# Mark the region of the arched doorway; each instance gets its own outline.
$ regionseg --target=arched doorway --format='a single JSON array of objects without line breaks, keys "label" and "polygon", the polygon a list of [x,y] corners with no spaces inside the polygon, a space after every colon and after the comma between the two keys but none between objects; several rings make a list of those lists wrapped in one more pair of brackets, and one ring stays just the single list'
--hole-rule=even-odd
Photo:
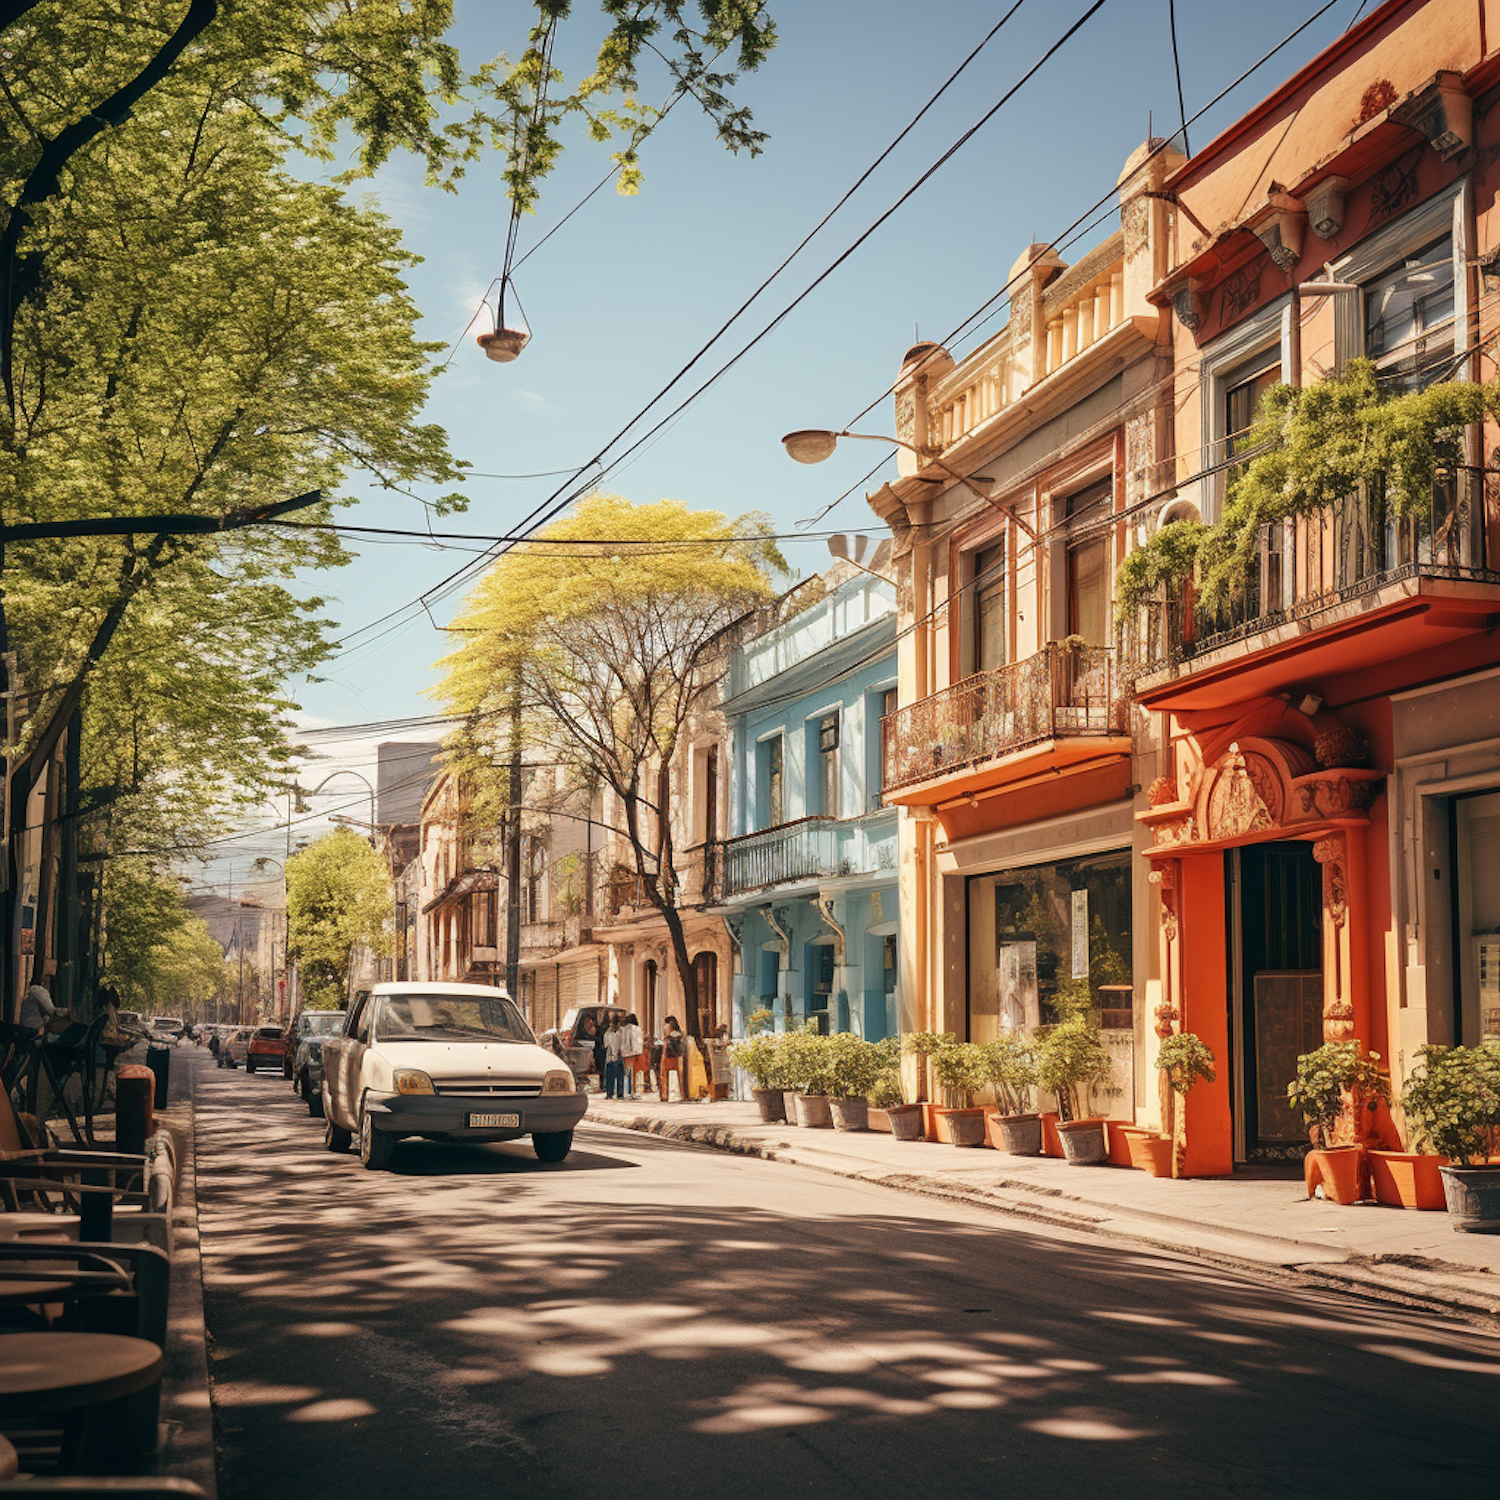
[{"label": "arched doorway", "polygon": [[700,1036],[706,1038],[713,1037],[717,1024],[717,956],[714,952],[706,950],[697,954],[694,960],[695,987],[697,994],[698,1030]]}]

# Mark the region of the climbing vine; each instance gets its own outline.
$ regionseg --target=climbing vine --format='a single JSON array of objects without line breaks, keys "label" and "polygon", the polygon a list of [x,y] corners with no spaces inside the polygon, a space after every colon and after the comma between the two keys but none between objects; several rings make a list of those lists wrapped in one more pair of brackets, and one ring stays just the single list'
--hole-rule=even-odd
[{"label": "climbing vine", "polygon": [[1462,462],[1465,426],[1500,414],[1500,379],[1488,383],[1440,382],[1421,390],[1383,395],[1372,362],[1358,358],[1337,373],[1303,389],[1280,383],[1267,391],[1245,447],[1259,450],[1230,481],[1221,520],[1211,527],[1191,520],[1168,523],[1123,563],[1117,580],[1116,605],[1123,618],[1166,584],[1170,590],[1196,574],[1198,601],[1207,610],[1223,606],[1256,563],[1261,527],[1295,516],[1306,516],[1364,490],[1376,519],[1387,506],[1402,516],[1428,505],[1440,474]]}]

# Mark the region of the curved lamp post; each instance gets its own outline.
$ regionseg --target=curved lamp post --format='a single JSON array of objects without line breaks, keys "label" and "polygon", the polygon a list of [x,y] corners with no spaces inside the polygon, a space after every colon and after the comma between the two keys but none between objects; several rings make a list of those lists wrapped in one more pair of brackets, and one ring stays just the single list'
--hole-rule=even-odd
[{"label": "curved lamp post", "polygon": [[370,818],[369,823],[372,839],[376,836],[378,829],[376,821],[376,793],[373,784],[361,773],[349,768],[341,768],[330,773],[318,785],[302,795],[309,797],[317,795],[333,780],[340,776],[351,776],[361,781],[367,789],[370,803]]},{"label": "curved lamp post", "polygon": [[781,440],[789,456],[801,464],[817,464],[832,456],[840,439],[845,438],[880,442],[899,447],[916,454],[920,463],[936,467],[990,505],[1003,511],[1013,519],[1034,545],[1038,541],[1035,529],[1011,506],[1003,504],[977,486],[974,482],[928,450],[896,438],[881,435],[819,429],[803,429],[786,434]]}]

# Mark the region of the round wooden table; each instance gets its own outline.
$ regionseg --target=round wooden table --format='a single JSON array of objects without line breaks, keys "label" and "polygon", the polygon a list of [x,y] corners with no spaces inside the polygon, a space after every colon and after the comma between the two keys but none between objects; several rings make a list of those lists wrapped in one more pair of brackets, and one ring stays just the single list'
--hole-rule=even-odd
[{"label": "round wooden table", "polygon": [[23,1332],[0,1335],[0,1412],[29,1415],[55,1413],[111,1402],[145,1389],[160,1378],[163,1362],[161,1349],[147,1340],[119,1335],[65,1332]]}]

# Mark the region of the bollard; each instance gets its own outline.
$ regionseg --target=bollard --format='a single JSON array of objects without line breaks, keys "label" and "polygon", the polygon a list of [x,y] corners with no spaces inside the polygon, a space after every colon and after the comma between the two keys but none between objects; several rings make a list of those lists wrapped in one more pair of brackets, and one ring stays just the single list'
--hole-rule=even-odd
[{"label": "bollard", "polygon": [[158,1108],[166,1108],[170,1069],[171,1050],[164,1046],[148,1046],[146,1054],[147,1065],[155,1075],[154,1106]]},{"label": "bollard", "polygon": [[146,1141],[154,1130],[154,1097],[158,1082],[151,1069],[139,1064],[127,1064],[119,1066],[116,1073],[116,1150],[136,1154],[144,1151]]}]

